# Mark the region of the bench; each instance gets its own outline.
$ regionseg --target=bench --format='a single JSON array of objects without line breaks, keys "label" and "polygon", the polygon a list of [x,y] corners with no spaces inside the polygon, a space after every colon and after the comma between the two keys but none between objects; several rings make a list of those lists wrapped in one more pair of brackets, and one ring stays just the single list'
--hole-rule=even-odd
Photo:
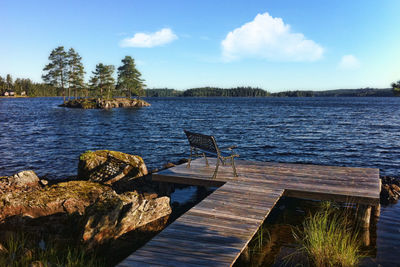
[{"label": "bench", "polygon": [[[190,145],[190,157],[188,161],[187,168],[190,168],[190,164],[192,160],[192,157],[204,157],[207,168],[209,165],[208,160],[205,154],[210,154],[214,156],[217,156],[217,160],[215,169],[212,178],[216,178],[220,162],[225,166],[226,160],[231,159],[231,164],[233,171],[234,176],[238,177],[234,161],[234,157],[240,157],[233,150],[237,146],[232,146],[220,149],[217,144],[214,136],[211,136],[198,133],[194,133],[189,131],[184,130]],[[224,152],[224,150],[228,150],[230,152]]]}]

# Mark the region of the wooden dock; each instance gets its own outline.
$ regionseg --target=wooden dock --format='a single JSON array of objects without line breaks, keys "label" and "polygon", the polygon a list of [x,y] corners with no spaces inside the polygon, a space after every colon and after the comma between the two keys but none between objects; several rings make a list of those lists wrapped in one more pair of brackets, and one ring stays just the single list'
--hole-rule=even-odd
[{"label": "wooden dock", "polygon": [[294,164],[263,162],[253,162],[240,160],[236,160],[239,177],[234,177],[230,166],[221,167],[216,178],[212,179],[216,159],[210,159],[210,167],[206,167],[202,158],[192,161],[191,168],[186,168],[186,164],[181,165],[153,174],[153,180],[162,182],[177,183],[206,186],[220,186],[217,190],[179,218],[146,244],[123,261],[117,266],[231,266],[240,255],[281,196],[288,196],[320,200],[327,200],[358,203],[365,205],[379,205],[380,182],[378,169],[325,166],[302,164]]}]

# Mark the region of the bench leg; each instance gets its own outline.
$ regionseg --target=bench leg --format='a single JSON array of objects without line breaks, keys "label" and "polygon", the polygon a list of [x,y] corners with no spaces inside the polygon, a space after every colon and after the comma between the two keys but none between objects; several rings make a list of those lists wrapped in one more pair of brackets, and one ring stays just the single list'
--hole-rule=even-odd
[{"label": "bench leg", "polygon": [[191,164],[193,150],[191,146],[190,151],[190,156],[188,160],[187,166],[185,167],[190,168],[190,162]]},{"label": "bench leg", "polygon": [[234,157],[231,158],[232,169],[233,167],[233,172],[235,177],[239,177],[238,176],[235,165],[234,161]]},{"label": "bench leg", "polygon": [[219,166],[219,162],[217,158],[217,160],[216,167],[214,173],[212,177],[212,179],[215,179],[216,178]]},{"label": "bench leg", "polygon": [[206,153],[203,153],[204,158],[205,158],[207,168],[209,165],[208,160],[205,154]]}]

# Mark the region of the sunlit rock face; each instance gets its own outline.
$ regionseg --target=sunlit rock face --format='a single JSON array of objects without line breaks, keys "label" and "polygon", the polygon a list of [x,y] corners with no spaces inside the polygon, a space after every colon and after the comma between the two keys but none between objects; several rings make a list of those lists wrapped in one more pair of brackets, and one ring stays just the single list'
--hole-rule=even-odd
[{"label": "sunlit rock face", "polygon": [[82,154],[79,159],[78,170],[78,178],[106,184],[112,184],[122,179],[131,180],[148,174],[147,168],[142,158],[139,156],[127,154],[121,152],[105,150],[100,150],[96,151],[88,151]]},{"label": "sunlit rock face", "polygon": [[145,231],[149,225],[149,231],[154,231],[156,225],[156,232],[164,227],[171,212],[170,198],[165,196],[160,198],[155,188],[158,187],[146,178],[148,172],[146,166],[141,157],[114,151],[101,150],[92,152],[88,151],[80,156],[78,175],[80,180],[67,181],[49,184],[42,182],[33,171],[26,171],[7,177],[0,177],[0,229],[27,231],[38,234],[43,233],[61,235],[65,238],[76,238],[86,243],[89,248],[95,247],[108,241],[117,239],[128,232],[138,229]]}]

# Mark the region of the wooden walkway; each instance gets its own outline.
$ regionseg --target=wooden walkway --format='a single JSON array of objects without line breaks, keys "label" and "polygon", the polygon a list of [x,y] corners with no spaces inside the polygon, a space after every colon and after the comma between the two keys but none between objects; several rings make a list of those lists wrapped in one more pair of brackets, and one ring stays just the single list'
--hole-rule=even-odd
[{"label": "wooden walkway", "polygon": [[221,186],[217,190],[179,218],[146,244],[123,261],[117,266],[231,266],[236,260],[245,248],[271,210],[282,195],[305,198],[352,202],[373,205],[379,205],[380,182],[378,169],[341,167],[261,162],[253,162],[240,160],[236,161],[239,177],[233,177],[231,166],[221,167],[216,178],[211,180],[216,160],[210,159],[210,167],[205,167],[203,159],[198,159],[192,162],[190,169],[186,168],[186,163],[154,174],[152,179],[156,181],[208,186]]}]

